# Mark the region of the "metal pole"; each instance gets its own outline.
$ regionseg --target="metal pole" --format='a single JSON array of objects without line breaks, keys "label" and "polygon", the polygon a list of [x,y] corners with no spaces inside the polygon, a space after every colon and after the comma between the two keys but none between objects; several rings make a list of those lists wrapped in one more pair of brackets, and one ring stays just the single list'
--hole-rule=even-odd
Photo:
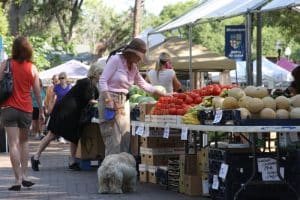
[{"label": "metal pole", "polygon": [[190,24],[189,27],[189,55],[190,53],[189,58],[189,69],[190,85],[190,92],[193,88],[194,89],[193,73],[192,72],[192,24]]},{"label": "metal pole", "polygon": [[257,72],[256,82],[256,86],[261,86],[262,84],[262,15],[259,11],[257,14],[256,12],[257,18],[257,51],[257,64],[256,68]]},{"label": "metal pole", "polygon": [[251,40],[252,22],[251,15],[252,14],[248,13],[246,15],[246,62],[247,80],[247,84],[249,85],[253,85],[253,67],[251,57]]}]

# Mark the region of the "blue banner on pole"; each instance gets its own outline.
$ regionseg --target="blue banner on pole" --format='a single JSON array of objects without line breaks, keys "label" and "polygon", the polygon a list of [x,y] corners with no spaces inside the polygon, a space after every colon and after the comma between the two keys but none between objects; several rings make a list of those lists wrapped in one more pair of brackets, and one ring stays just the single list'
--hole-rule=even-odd
[{"label": "blue banner on pole", "polygon": [[228,25],[230,26],[225,26],[225,56],[229,58],[233,59],[237,61],[242,61],[246,60],[245,41],[245,26],[243,25]]}]

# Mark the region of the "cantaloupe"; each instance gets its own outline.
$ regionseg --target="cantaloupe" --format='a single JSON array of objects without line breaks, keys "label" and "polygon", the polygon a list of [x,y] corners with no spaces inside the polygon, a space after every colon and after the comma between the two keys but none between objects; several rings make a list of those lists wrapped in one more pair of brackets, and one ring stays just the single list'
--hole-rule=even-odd
[{"label": "cantaloupe", "polygon": [[276,104],[275,100],[271,97],[267,96],[269,97],[264,97],[262,100],[264,104],[264,108],[270,108],[274,110],[275,112],[276,110]]},{"label": "cantaloupe", "polygon": [[283,96],[279,96],[275,99],[276,105],[276,109],[282,109],[289,110],[290,104],[289,99],[287,97]]},{"label": "cantaloupe", "polygon": [[283,109],[278,109],[276,112],[276,118],[281,119],[288,119],[290,114],[287,110]]},{"label": "cantaloupe", "polygon": [[242,108],[246,108],[247,106],[247,101],[252,99],[252,97],[247,96],[243,96],[245,97],[240,98],[238,102],[239,107]]},{"label": "cantaloupe", "polygon": [[260,118],[263,119],[274,119],[276,118],[276,114],[274,110],[270,108],[265,108],[261,110],[260,113]]},{"label": "cantaloupe", "polygon": [[229,90],[228,91],[228,96],[236,98],[238,100],[243,97],[245,96],[245,92],[240,88],[236,87],[234,88],[233,88]]},{"label": "cantaloupe", "polygon": [[225,99],[219,96],[215,96],[212,101],[212,106],[215,108],[222,108],[223,102],[224,100]]},{"label": "cantaloupe", "polygon": [[226,97],[223,101],[223,103],[222,108],[225,109],[233,109],[238,108],[238,102],[236,98],[232,97]]},{"label": "cantaloupe", "polygon": [[300,119],[300,107],[295,107],[297,108],[293,108],[290,113],[290,118],[293,119]]},{"label": "cantaloupe", "polygon": [[254,97],[255,91],[256,91],[256,87],[254,86],[247,86],[244,90],[244,91],[247,96]]},{"label": "cantaloupe", "polygon": [[259,98],[263,98],[269,95],[268,89],[264,87],[257,87],[255,92],[254,93],[254,97]]},{"label": "cantaloupe", "polygon": [[262,100],[258,98],[253,98],[249,100],[248,100],[246,104],[246,108],[252,113],[258,113],[264,108],[264,104]]},{"label": "cantaloupe", "polygon": [[298,94],[290,98],[290,105],[294,107],[300,107],[300,94]]},{"label": "cantaloupe", "polygon": [[248,109],[244,108],[238,108],[239,111],[240,109],[241,119],[244,119],[251,118],[251,114]]}]

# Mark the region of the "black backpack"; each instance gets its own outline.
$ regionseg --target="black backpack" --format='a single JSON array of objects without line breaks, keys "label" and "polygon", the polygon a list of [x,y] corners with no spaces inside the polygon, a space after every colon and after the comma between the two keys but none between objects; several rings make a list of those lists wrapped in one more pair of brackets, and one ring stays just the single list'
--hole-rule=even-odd
[{"label": "black backpack", "polygon": [[0,80],[0,104],[4,103],[12,94],[13,90],[13,78],[11,70],[11,61],[9,58],[6,62],[6,66],[4,71],[2,80]]}]

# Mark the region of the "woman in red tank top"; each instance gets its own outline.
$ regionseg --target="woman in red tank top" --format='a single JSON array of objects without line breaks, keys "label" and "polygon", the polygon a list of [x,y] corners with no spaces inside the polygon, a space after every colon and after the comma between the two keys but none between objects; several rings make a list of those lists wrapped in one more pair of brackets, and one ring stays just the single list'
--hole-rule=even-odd
[{"label": "woman in red tank top", "polygon": [[[12,50],[11,69],[13,76],[13,82],[14,86],[12,95],[8,100],[1,105],[2,109],[1,112],[3,124],[7,133],[10,152],[10,157],[15,177],[15,184],[7,189],[14,191],[18,191],[21,189],[21,185],[24,187],[30,187],[35,184],[27,179],[28,158],[28,135],[31,122],[32,108],[32,102],[30,92],[32,87],[40,110],[42,110],[39,79],[37,68],[32,63],[32,55],[33,51],[31,45],[27,39],[27,38],[21,36],[14,39]],[[0,78],[1,80],[5,66],[5,62],[0,65]],[[40,112],[39,120],[44,120],[43,112]]]}]

